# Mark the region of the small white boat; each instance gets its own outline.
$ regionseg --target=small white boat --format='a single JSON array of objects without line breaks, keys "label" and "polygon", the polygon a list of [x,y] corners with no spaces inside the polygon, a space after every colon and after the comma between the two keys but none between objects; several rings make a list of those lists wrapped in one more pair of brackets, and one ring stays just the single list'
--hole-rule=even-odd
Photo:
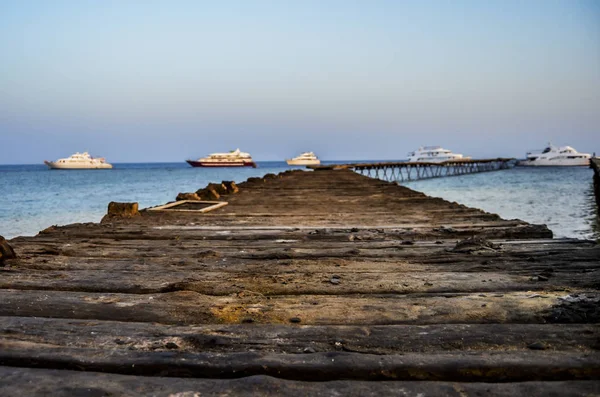
[{"label": "small white boat", "polygon": [[90,156],[88,152],[81,153],[77,152],[69,157],[53,161],[43,161],[50,169],[110,169],[114,167],[111,164],[107,163],[104,158],[95,158]]},{"label": "small white boat", "polygon": [[305,152],[300,155],[291,159],[286,159],[286,163],[289,165],[319,165],[320,161],[316,155],[312,152]]},{"label": "small white boat", "polygon": [[517,165],[526,166],[589,166],[591,157],[591,155],[586,153],[580,153],[570,146],[557,147],[549,143],[545,149],[540,151],[532,151],[527,153],[526,160],[520,161]]},{"label": "small white boat", "polygon": [[465,160],[471,159],[471,157],[466,157],[461,154],[452,153],[451,151],[443,148],[439,146],[424,146],[426,147],[421,147],[417,150],[408,154],[407,162],[425,162],[436,163],[448,161]]},{"label": "small white boat", "polygon": [[248,166],[256,168],[256,164],[253,160],[249,153],[242,152],[238,149],[237,149],[228,153],[215,153],[211,154],[206,157],[195,160],[185,160],[193,167],[244,167]]}]

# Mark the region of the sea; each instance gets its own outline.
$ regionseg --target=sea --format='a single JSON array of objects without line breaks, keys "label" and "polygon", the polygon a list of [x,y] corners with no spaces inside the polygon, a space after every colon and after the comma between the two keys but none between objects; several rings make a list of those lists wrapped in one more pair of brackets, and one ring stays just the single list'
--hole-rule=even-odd
[{"label": "sea", "polygon": [[[292,169],[283,162],[258,162],[258,168],[193,168],[183,163],[164,163],[114,164],[113,170],[49,170],[45,165],[0,165],[0,234],[8,239],[18,236],[31,236],[50,226],[84,222],[98,222],[106,212],[109,201],[126,202],[138,202],[141,209],[173,201],[178,193],[195,191],[209,183],[230,180],[241,182],[250,177]],[[537,224],[546,224],[558,238],[600,239],[600,222],[593,195],[592,170],[586,167],[517,167],[508,170],[407,182],[402,185],[426,194],[498,214],[504,219],[518,219]],[[335,163],[366,162],[370,160],[354,160]]]}]

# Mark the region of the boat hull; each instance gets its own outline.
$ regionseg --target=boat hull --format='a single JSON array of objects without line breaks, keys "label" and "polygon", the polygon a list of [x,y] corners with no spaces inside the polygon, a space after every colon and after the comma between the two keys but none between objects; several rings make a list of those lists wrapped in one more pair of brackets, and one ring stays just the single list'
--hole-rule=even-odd
[{"label": "boat hull", "polygon": [[213,168],[222,167],[251,167],[256,168],[256,163],[252,161],[253,162],[243,161],[237,161],[215,162],[211,162],[199,161],[187,160],[185,161],[193,167],[209,167]]},{"label": "boat hull", "polygon": [[50,169],[73,170],[96,169],[112,169],[113,167],[110,163],[90,164],[61,164],[54,162],[46,161],[44,162]]},{"label": "boat hull", "polygon": [[581,159],[559,160],[534,160],[536,161],[528,160],[523,160],[518,163],[519,166],[528,166],[532,167],[543,166],[590,166],[590,158],[583,158]]},{"label": "boat hull", "polygon": [[320,165],[320,160],[299,160],[289,159],[285,162],[289,165]]}]

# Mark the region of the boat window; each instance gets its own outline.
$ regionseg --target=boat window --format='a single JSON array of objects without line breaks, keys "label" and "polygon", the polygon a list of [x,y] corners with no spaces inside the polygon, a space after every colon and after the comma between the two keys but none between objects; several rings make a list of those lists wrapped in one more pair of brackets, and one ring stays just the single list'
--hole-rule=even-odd
[{"label": "boat window", "polygon": [[551,151],[551,149],[552,148],[548,147],[541,153],[547,153]]}]

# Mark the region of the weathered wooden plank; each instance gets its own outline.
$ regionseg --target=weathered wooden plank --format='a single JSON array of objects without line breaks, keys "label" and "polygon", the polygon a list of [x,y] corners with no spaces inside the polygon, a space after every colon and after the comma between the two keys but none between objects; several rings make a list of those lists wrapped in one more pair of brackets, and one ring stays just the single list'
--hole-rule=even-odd
[{"label": "weathered wooden plank", "polygon": [[[215,226],[202,226],[192,220],[185,222],[175,220],[168,224],[143,227],[139,225],[134,228],[107,231],[105,227],[95,230],[90,228],[82,229],[63,227],[57,232],[43,234],[35,239],[27,238],[13,239],[13,244],[41,243],[57,243],[57,237],[76,242],[92,242],[96,244],[108,244],[128,240],[176,240],[183,243],[189,240],[207,240],[204,242],[223,240],[229,241],[242,240],[249,243],[261,244],[261,240],[273,238],[275,234],[286,234],[288,238],[306,238],[312,240],[344,241],[351,235],[357,236],[365,240],[398,240],[409,239],[417,241],[469,237],[475,234],[486,234],[490,239],[531,238],[540,238],[549,237],[546,233],[531,225],[509,222],[505,223],[489,222],[481,223],[464,221],[452,222],[429,220],[425,223],[383,224],[374,224],[363,230],[357,222],[337,226],[342,230],[323,229],[321,225],[313,225],[303,222],[300,214],[298,219],[287,219],[285,223],[276,226],[266,225],[258,227],[238,226],[242,224],[251,224],[255,220],[269,217],[229,214],[215,219]],[[207,213],[202,221],[206,222],[213,219]],[[194,243],[201,245],[202,241],[194,241]],[[252,234],[257,235],[253,239]]]},{"label": "weathered wooden plank", "polygon": [[594,305],[600,300],[598,293],[579,291],[586,299],[580,303],[568,303],[565,299],[570,296],[565,292],[517,292],[501,294],[426,294],[366,296],[358,295],[337,296],[323,295],[279,296],[266,296],[254,291],[247,290],[234,296],[210,296],[188,291],[146,295],[130,294],[0,290],[0,316],[39,316],[44,317],[153,322],[173,324],[224,323],[256,322],[261,323],[288,323],[297,317],[302,324],[420,324],[453,323],[538,323],[547,321],[553,309],[568,305],[584,305],[584,317],[576,322],[599,322],[599,314]]},{"label": "weathered wooden plank", "polygon": [[[497,251],[482,251],[471,254],[451,252],[454,242],[444,241],[410,243],[380,240],[385,233],[377,232],[364,235],[323,230],[314,234],[295,234],[293,239],[277,234],[265,235],[259,245],[240,240],[182,240],[164,245],[158,240],[126,240],[114,242],[107,248],[110,242],[71,242],[60,244],[22,244],[20,257],[1,270],[0,288],[137,293],[189,290],[211,295],[238,293],[247,289],[267,295],[298,294],[329,294],[439,292],[495,292],[595,287],[597,283],[595,275],[600,269],[600,249],[572,249],[590,247],[589,243],[559,243],[544,241],[529,246],[507,242]],[[334,274],[341,281],[334,286],[329,281]],[[343,241],[330,239],[342,235]],[[48,254],[32,256],[36,251]],[[107,272],[120,277],[106,277]]]},{"label": "weathered wooden plank", "polygon": [[[96,238],[71,236],[33,238],[13,240],[13,247],[26,259],[31,256],[71,256],[92,257],[121,256],[125,257],[140,256],[146,252],[148,256],[159,256],[169,254],[191,257],[195,255],[202,255],[207,249],[227,253],[233,257],[246,257],[256,251],[284,249],[301,254],[316,256],[323,256],[344,254],[349,255],[357,254],[378,256],[385,255],[402,256],[414,253],[425,258],[441,254],[450,256],[447,251],[453,247],[458,238],[446,235],[445,238],[435,239],[430,236],[424,241],[419,241],[419,235],[406,236],[401,232],[380,230],[368,231],[353,231],[349,229],[342,231],[323,229],[295,231],[263,231],[257,234],[256,239],[252,239],[252,231],[208,230],[195,230],[187,228],[180,230],[156,230],[144,236],[116,233],[110,238],[97,236]],[[554,254],[561,250],[570,255],[575,255],[583,258],[587,251],[578,252],[577,248],[591,248],[595,259],[600,258],[600,248],[593,249],[589,242],[533,242],[527,246],[496,240],[497,244],[502,244],[501,248],[493,253],[497,255]],[[359,249],[358,254],[346,250]],[[490,251],[476,253],[490,255]]]},{"label": "weathered wooden plank", "polygon": [[[57,241],[53,244],[14,244],[20,253],[19,258],[7,261],[8,267],[20,267],[35,263],[61,264],[74,262],[89,263],[108,262],[101,264],[108,266],[122,257],[128,259],[121,263],[159,263],[163,260],[171,258],[208,262],[216,257],[235,263],[235,259],[244,259],[251,263],[252,255],[264,256],[270,251],[273,260],[283,256],[301,256],[324,260],[330,255],[338,256],[342,253],[347,253],[348,257],[340,260],[356,260],[353,250],[366,247],[370,249],[364,251],[382,259],[377,261],[383,265],[390,258],[421,263],[439,263],[443,262],[456,268],[466,263],[491,262],[497,259],[496,266],[501,263],[505,269],[532,266],[554,266],[556,271],[573,266],[600,262],[600,246],[593,246],[588,243],[533,243],[525,245],[496,241],[503,246],[499,250],[468,253],[449,252],[454,246],[455,240],[424,241],[402,240],[397,243],[385,241],[357,241],[358,237],[346,236],[344,242],[312,240],[320,234],[306,236],[306,240],[284,236],[257,245],[247,244],[242,241],[193,242],[189,241],[140,241],[131,245],[120,242],[77,243],[72,241],[68,243]],[[140,251],[153,251],[157,253],[142,258],[128,250],[132,247],[138,247]],[[101,256],[92,256],[89,247],[97,251]]]},{"label": "weathered wooden plank", "polygon": [[336,352],[300,354],[277,354],[252,352],[234,353],[192,353],[168,351],[153,352],[141,351],[101,350],[90,348],[75,348],[38,345],[25,342],[1,342],[0,365],[119,373],[131,375],[221,378],[233,378],[262,375],[294,380],[323,381],[347,379],[376,381],[381,380],[419,380],[473,382],[481,381],[494,382],[521,381],[600,380],[600,355],[587,353],[546,352],[438,353],[425,354],[377,355],[362,353]]},{"label": "weathered wooden plank", "polygon": [[[435,272],[421,271],[417,272],[395,271],[389,269],[376,271],[365,270],[361,271],[343,266],[329,265],[325,272],[310,270],[298,266],[289,270],[289,264],[271,264],[258,269],[254,266],[248,266],[242,271],[212,269],[208,271],[205,267],[201,273],[191,273],[190,269],[180,270],[171,267],[152,270],[132,270],[113,269],[111,278],[107,278],[105,273],[96,270],[64,271],[24,271],[20,269],[6,269],[0,272],[0,289],[72,291],[141,294],[180,291],[192,291],[207,295],[229,295],[249,290],[266,296],[289,295],[407,294],[412,293],[502,293],[520,291],[564,290],[571,287],[584,288],[594,287],[597,283],[588,272],[561,274],[558,278],[556,273],[542,273],[551,277],[542,276],[544,281],[539,281],[534,274],[539,273],[530,271],[523,275],[512,275],[507,272],[489,271],[467,272],[444,272],[442,268]],[[595,266],[594,272],[600,272],[600,266]]]},{"label": "weathered wooden plank", "polygon": [[407,397],[445,396],[454,397],[474,396],[509,397],[524,395],[535,397],[569,397],[590,396],[600,394],[600,381],[570,381],[499,383],[472,383],[415,381],[407,382],[397,381],[375,382],[349,380],[321,382],[291,381],[260,375],[236,379],[203,379],[132,376],[94,372],[68,371],[6,367],[0,367],[0,385],[7,396],[53,396],[58,397],[78,395],[93,396],[147,396],[166,397],[225,396],[278,396],[282,395],[323,396],[384,396],[399,395]]},{"label": "weathered wooden plank", "polygon": [[[139,257],[147,251],[146,257],[170,255],[194,257],[203,256],[211,252],[227,253],[229,257],[250,259],[255,255],[264,255],[269,251],[278,252],[285,251],[290,252],[289,256],[331,257],[344,255],[350,257],[361,255],[369,257],[406,257],[419,254],[425,261],[428,257],[443,256],[454,259],[462,259],[454,252],[449,252],[458,240],[437,240],[421,242],[410,239],[396,241],[367,239],[352,234],[345,237],[345,241],[321,241],[308,237],[301,239],[285,236],[269,241],[256,242],[232,241],[207,241],[203,242],[179,239],[175,241],[164,241],[150,240],[146,241],[110,242],[99,241],[92,243],[87,242],[81,243],[73,242],[58,244],[13,244],[23,260],[34,256],[43,258],[58,256],[92,258],[117,257]],[[560,256],[560,251],[569,251],[564,253],[585,259],[585,254],[591,259],[598,259],[600,249],[592,249],[577,253],[575,247],[562,245],[546,245],[546,247],[529,247],[528,249],[507,247],[494,250],[475,252],[472,256],[539,256],[552,254]],[[19,260],[11,259],[6,263],[19,263]]]},{"label": "weathered wooden plank", "polygon": [[[453,269],[468,269],[475,265],[481,265],[481,270],[492,269],[515,270],[519,268],[552,267],[558,272],[570,268],[576,269],[580,267],[595,266],[599,263],[600,248],[580,249],[570,247],[553,247],[549,250],[536,249],[528,250],[491,252],[482,251],[471,254],[457,253],[450,253],[434,244],[423,245],[418,243],[409,243],[395,248],[365,251],[371,255],[355,255],[354,248],[325,250],[295,250],[278,243],[275,247],[256,250],[249,252],[244,248],[230,249],[221,247],[189,249],[171,249],[164,247],[163,256],[158,253],[146,257],[127,255],[120,255],[117,251],[107,250],[102,257],[94,256],[67,256],[58,254],[36,255],[21,254],[19,258],[7,260],[5,266],[9,268],[15,268],[40,266],[45,269],[50,268],[54,265],[57,270],[77,265],[86,266],[102,265],[110,268],[111,264],[132,264],[132,266],[184,262],[189,264],[198,263],[206,264],[227,262],[228,266],[221,266],[225,271],[238,263],[256,264],[265,263],[268,259],[279,260],[305,261],[312,259],[316,261],[326,262],[333,259],[329,256],[337,256],[336,260],[340,263],[377,263],[385,267],[386,263],[442,265]],[[339,256],[344,252],[348,254],[345,258]],[[71,267],[74,271],[80,267]],[[107,254],[115,251],[114,255]]]},{"label": "weathered wooden plank", "polygon": [[146,351],[163,351],[227,353],[248,351],[287,354],[344,351],[348,352],[376,354],[426,353],[439,352],[526,351],[533,350],[583,352],[595,353],[599,348],[600,329],[597,325],[575,324],[456,324],[365,326],[318,326],[255,324],[216,324],[179,326],[151,323],[39,318],[29,317],[0,317],[0,343],[23,342],[45,346],[80,348],[94,348],[99,350]]}]

